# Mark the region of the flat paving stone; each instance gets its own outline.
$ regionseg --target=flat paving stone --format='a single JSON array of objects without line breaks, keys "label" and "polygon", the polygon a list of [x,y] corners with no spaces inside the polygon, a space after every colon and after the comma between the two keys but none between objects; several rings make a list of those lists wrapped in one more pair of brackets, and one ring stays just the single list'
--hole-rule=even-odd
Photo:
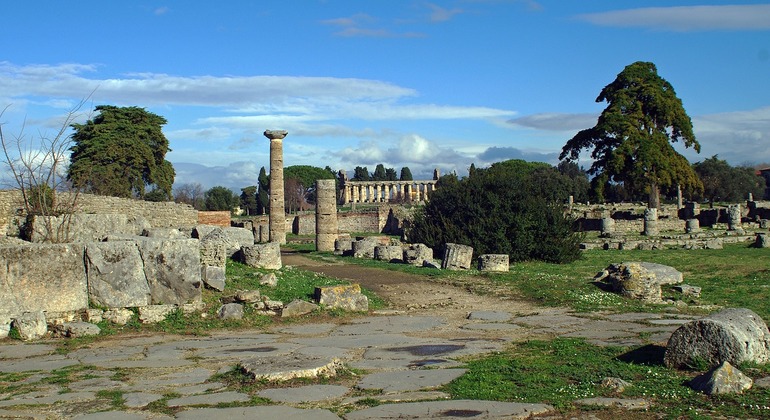
[{"label": "flat paving stone", "polygon": [[349,392],[348,387],[337,385],[313,385],[294,388],[276,388],[263,390],[257,393],[260,397],[269,399],[273,401],[285,403],[292,403],[315,402],[335,399],[340,398]]},{"label": "flat paving stone", "polygon": [[43,414],[38,412],[19,410],[10,410],[0,409],[0,419],[13,419],[36,420],[45,420],[49,418],[46,414]]},{"label": "flat paving stone", "polygon": [[124,405],[129,408],[142,408],[146,406],[155,401],[159,400],[163,398],[163,396],[158,394],[143,392],[133,392],[129,393],[123,393]]},{"label": "flat paving stone", "polygon": [[9,361],[0,363],[0,372],[13,373],[35,371],[50,371],[80,364],[77,360],[66,359],[60,356],[45,356],[43,357],[33,357],[22,360]]},{"label": "flat paving stone", "polygon": [[112,380],[108,378],[101,377],[99,378],[93,378],[72,382],[67,387],[74,391],[91,391],[96,392],[102,390],[114,389],[124,386],[124,383]]},{"label": "flat paving stone", "polygon": [[365,376],[357,383],[356,387],[360,389],[371,390],[381,390],[385,393],[412,391],[417,391],[425,389],[434,388],[444,385],[459,377],[465,373],[468,369],[433,369],[429,370],[417,370],[373,373]]},{"label": "flat paving stone", "polygon": [[233,420],[234,419],[270,419],[293,420],[341,420],[341,418],[330,411],[321,409],[301,409],[284,406],[258,406],[253,407],[214,408],[194,409],[185,410],[176,414],[176,419],[183,420],[198,420],[223,419]]},{"label": "flat paving stone", "polygon": [[439,317],[429,316],[419,316],[400,315],[396,316],[389,316],[367,317],[357,320],[350,324],[343,325],[334,329],[331,333],[332,336],[346,335],[373,335],[393,333],[406,334],[413,332],[429,331],[446,324],[444,320]]},{"label": "flat paving stone", "polygon": [[55,352],[55,347],[47,344],[10,344],[0,346],[0,359],[22,359],[52,354]]},{"label": "flat paving stone", "polygon": [[496,322],[505,322],[511,319],[512,315],[508,312],[498,311],[473,311],[468,314],[467,319],[470,320],[478,320]]},{"label": "flat paving stone", "polygon": [[605,316],[605,318],[613,321],[636,322],[645,322],[650,320],[663,318],[661,314],[649,313],[642,313],[635,312],[631,313],[611,314]]},{"label": "flat paving stone", "polygon": [[649,323],[655,325],[683,325],[693,320],[689,319],[657,319],[655,320],[650,320]]},{"label": "flat paving stone", "polygon": [[505,323],[498,323],[495,322],[491,323],[469,323],[462,326],[461,328],[468,330],[481,331],[512,331],[522,330],[524,327],[515,324]]},{"label": "flat paving stone", "polygon": [[320,323],[318,324],[309,324],[297,325],[289,327],[277,328],[273,330],[277,333],[304,336],[310,336],[322,334],[327,334],[335,328],[337,327],[337,324],[329,323]]},{"label": "flat paving stone", "polygon": [[345,415],[345,420],[384,419],[426,419],[430,418],[453,419],[525,419],[535,415],[542,414],[553,411],[553,407],[545,404],[534,404],[469,400],[451,400],[447,401],[439,401],[417,402],[394,404],[387,404],[351,412]]},{"label": "flat paving stone", "polygon": [[167,402],[167,407],[175,407],[201,405],[214,405],[222,403],[245,402],[250,400],[249,395],[237,392],[229,391],[228,392],[212,393],[201,395],[188,396],[169,400]]},{"label": "flat paving stone", "polygon": [[6,400],[0,401],[0,407],[9,407],[23,405],[35,405],[39,404],[46,405],[57,403],[75,402],[95,400],[96,397],[94,392],[73,392],[69,393],[58,394],[33,398],[26,398],[11,400]]}]

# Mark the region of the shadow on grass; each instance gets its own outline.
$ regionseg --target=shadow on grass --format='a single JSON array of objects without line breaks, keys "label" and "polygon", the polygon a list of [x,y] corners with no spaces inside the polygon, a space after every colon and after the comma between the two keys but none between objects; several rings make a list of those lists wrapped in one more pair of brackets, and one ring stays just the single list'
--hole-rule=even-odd
[{"label": "shadow on grass", "polygon": [[628,363],[643,365],[663,365],[666,347],[664,346],[649,344],[617,356],[617,360]]}]

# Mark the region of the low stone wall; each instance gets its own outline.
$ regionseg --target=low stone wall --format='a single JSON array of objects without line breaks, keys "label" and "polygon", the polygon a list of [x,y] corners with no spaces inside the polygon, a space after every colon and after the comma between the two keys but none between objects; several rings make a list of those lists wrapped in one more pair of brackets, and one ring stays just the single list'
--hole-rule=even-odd
[{"label": "low stone wall", "polygon": [[[137,216],[144,218],[154,227],[191,228],[198,224],[198,211],[189,205],[170,202],[151,202],[139,200],[86,194],[79,194],[76,201],[75,213],[108,214],[124,214],[130,217]],[[0,234],[6,234],[9,230],[13,232],[13,221],[15,217],[25,216],[21,193],[17,190],[2,190],[0,194]],[[67,193],[60,193],[63,201],[67,199]]]},{"label": "low stone wall", "polygon": [[[378,233],[399,234],[402,227],[404,218],[406,214],[411,212],[403,209],[399,206],[380,206],[373,210],[357,212],[337,212],[339,233]],[[315,235],[315,213],[313,213],[295,215],[289,225],[292,226],[292,233],[299,235]],[[394,216],[397,214],[402,216]]]}]

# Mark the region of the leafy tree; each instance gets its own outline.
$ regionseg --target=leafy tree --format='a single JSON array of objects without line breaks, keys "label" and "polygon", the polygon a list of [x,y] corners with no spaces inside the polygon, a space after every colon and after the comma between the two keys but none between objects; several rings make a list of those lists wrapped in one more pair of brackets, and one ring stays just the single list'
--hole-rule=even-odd
[{"label": "leafy tree", "polygon": [[256,214],[269,214],[269,178],[266,172],[265,167],[261,167],[258,178],[258,185]]},{"label": "leafy tree", "polygon": [[586,171],[581,168],[577,163],[568,161],[561,161],[556,168],[560,174],[567,177],[571,181],[571,185],[569,186],[570,194],[576,202],[585,202],[589,200],[590,184]]},{"label": "leafy tree", "polygon": [[363,167],[357,166],[354,170],[354,175],[352,179],[354,181],[370,181],[371,179],[370,175],[369,175],[367,167]]},{"label": "leafy tree", "polygon": [[202,185],[199,183],[188,183],[182,184],[174,188],[174,202],[188,204],[199,210],[205,210],[205,194]]},{"label": "leafy tree", "polygon": [[562,176],[555,169],[546,164],[533,164],[522,161],[506,161],[484,169],[476,169],[474,175],[459,180],[456,175],[446,175],[441,177],[430,201],[418,211],[412,225],[406,232],[411,241],[424,243],[438,250],[447,243],[459,243],[472,246],[477,254],[494,253],[508,254],[512,261],[536,259],[553,262],[570,262],[580,257],[579,244],[583,236],[573,230],[573,220],[565,215],[562,204],[543,195],[543,191],[548,190],[551,177],[542,177],[542,170],[551,170],[554,177]]},{"label": "leafy tree", "polygon": [[167,198],[171,198],[172,188],[175,174],[172,164],[165,159],[165,154],[170,150],[168,141],[160,129],[167,121],[162,117],[138,107],[119,107],[102,105],[95,108],[100,114],[83,124],[71,124],[74,130],[68,178],[74,185],[92,193],[122,197],[144,197],[147,186],[152,186],[165,193]]},{"label": "leafy tree", "polygon": [[703,185],[702,197],[708,200],[712,206],[715,201],[736,202],[745,199],[749,192],[756,197],[762,197],[766,186],[765,178],[756,175],[755,169],[746,166],[732,167],[727,161],[719,159],[717,154],[703,161],[693,164],[693,168],[700,178]]},{"label": "leafy tree", "polygon": [[623,182],[627,187],[649,191],[649,207],[658,207],[660,203],[660,188],[680,185],[684,188],[698,188],[698,179],[688,161],[672,147],[672,143],[681,140],[685,147],[692,147],[699,153],[700,147],[693,132],[691,119],[685,111],[681,101],[676,95],[672,85],[658,75],[654,64],[647,62],[635,62],[624,69],[613,82],[603,88],[595,102],[607,101],[608,105],[603,111],[594,127],[579,131],[563,148],[559,159],[577,160],[581,149],[593,149],[591,156],[594,161],[588,173],[599,176],[602,181]]},{"label": "leafy tree", "polygon": [[250,186],[241,189],[240,202],[240,207],[245,210],[247,215],[257,215],[257,186]]},{"label": "leafy tree", "polygon": [[410,168],[406,167],[402,167],[400,173],[400,175],[399,180],[404,181],[412,181],[413,179],[412,172],[411,174]]},{"label": "leafy tree", "polygon": [[394,181],[398,180],[397,174],[394,168],[387,168],[385,172],[385,180],[390,181]]},{"label": "leafy tree", "polygon": [[[295,188],[286,189],[285,194],[286,200],[294,199],[299,208],[301,203],[306,203],[310,204],[315,203],[316,196],[315,189],[315,184],[318,179],[336,179],[335,174],[329,170],[307,165],[296,165],[284,168],[284,175],[285,183],[291,180],[295,180],[297,184]],[[296,198],[289,195],[296,195]]]},{"label": "leafy tree", "polygon": [[238,205],[240,200],[238,196],[234,194],[231,190],[223,186],[215,186],[205,192],[205,209],[209,211],[233,211]]}]

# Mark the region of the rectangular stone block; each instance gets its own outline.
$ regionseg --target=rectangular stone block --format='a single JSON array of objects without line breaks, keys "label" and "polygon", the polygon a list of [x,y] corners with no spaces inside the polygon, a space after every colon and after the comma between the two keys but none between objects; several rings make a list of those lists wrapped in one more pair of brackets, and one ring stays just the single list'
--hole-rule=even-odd
[{"label": "rectangular stone block", "polygon": [[143,262],[136,243],[132,241],[119,241],[117,242],[95,242],[86,244],[86,260],[89,296],[92,301],[100,306],[111,308],[136,307],[150,305],[150,288],[145,274]]},{"label": "rectangular stone block", "polygon": [[201,266],[198,240],[194,239],[174,240],[162,240],[149,239],[137,241],[144,264],[144,269],[151,293],[151,304],[175,304],[179,305],[200,300],[201,296]]},{"label": "rectangular stone block", "polygon": [[27,245],[0,247],[0,264],[4,269],[0,271],[0,300],[2,307],[0,311],[11,317],[20,316],[23,312],[40,311],[60,312],[81,310],[88,307],[87,279],[83,262],[84,248],[82,244],[31,244]]},{"label": "rectangular stone block", "polygon": [[361,289],[359,284],[353,284],[351,285],[346,285],[323,287],[319,287],[315,288],[315,299],[320,305],[324,305],[331,308],[339,308],[350,311],[364,311],[368,310],[368,298],[361,293]]}]

